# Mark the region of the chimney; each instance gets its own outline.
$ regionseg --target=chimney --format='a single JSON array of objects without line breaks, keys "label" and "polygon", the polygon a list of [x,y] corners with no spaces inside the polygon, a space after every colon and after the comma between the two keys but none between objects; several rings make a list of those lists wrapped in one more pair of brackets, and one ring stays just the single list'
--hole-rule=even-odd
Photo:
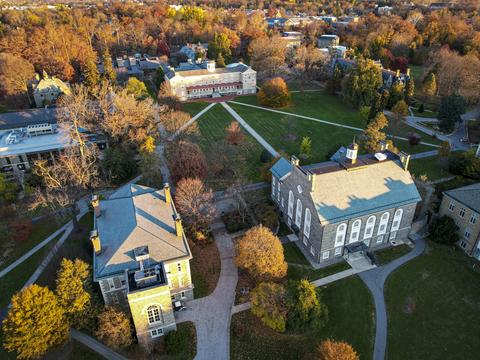
[{"label": "chimney", "polygon": [[381,140],[379,144],[380,146],[380,151],[383,151],[388,150],[388,145],[387,141],[383,140],[382,141]]},{"label": "chimney", "polygon": [[400,71],[398,68],[396,71],[396,77],[399,78],[400,78]]},{"label": "chimney", "polygon": [[409,170],[408,169],[409,162],[410,158],[410,155],[402,151],[401,151],[398,156],[399,156],[400,160],[405,171]]},{"label": "chimney", "polygon": [[409,77],[410,77],[410,68],[407,68],[406,72],[406,76]]},{"label": "chimney", "polygon": [[299,166],[299,160],[296,156],[292,155],[291,158],[291,164],[295,166]]},{"label": "chimney", "polygon": [[182,237],[183,233],[183,228],[180,216],[177,214],[175,218],[175,225],[176,233],[177,237]]},{"label": "chimney", "polygon": [[101,216],[101,212],[100,208],[99,197],[98,195],[93,195],[92,198],[91,203],[94,213],[95,217],[97,217],[97,218]]},{"label": "chimney", "polygon": [[346,158],[346,162],[351,164],[355,164],[357,159],[358,149],[359,148],[357,144],[354,142],[347,147]]},{"label": "chimney", "polygon": [[164,186],[165,201],[168,205],[169,204],[172,202],[171,191],[170,187],[168,183],[165,183]]},{"label": "chimney", "polygon": [[99,255],[101,252],[101,243],[99,235],[97,230],[93,230],[90,234],[90,239],[93,246],[94,251],[96,255]]},{"label": "chimney", "polygon": [[308,171],[308,178],[310,185],[310,192],[313,192],[315,189],[315,175]]}]

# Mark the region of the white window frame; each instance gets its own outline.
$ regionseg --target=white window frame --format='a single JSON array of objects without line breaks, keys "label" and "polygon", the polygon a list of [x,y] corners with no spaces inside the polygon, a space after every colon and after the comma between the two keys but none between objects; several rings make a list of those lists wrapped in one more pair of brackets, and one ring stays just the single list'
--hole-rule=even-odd
[{"label": "white window frame", "polygon": [[382,235],[386,234],[387,230],[388,223],[390,215],[390,213],[388,212],[386,212],[381,216],[377,233],[377,235]]},{"label": "white window frame", "polygon": [[468,228],[466,228],[464,234],[464,238],[468,240],[469,240],[471,236],[471,230]]},{"label": "white window frame", "polygon": [[282,182],[278,181],[277,190],[277,201],[280,202],[281,194],[281,183]]},{"label": "white window frame", "polygon": [[281,207],[284,208],[284,199],[285,198],[281,197]]},{"label": "white window frame", "polygon": [[157,338],[161,336],[163,336],[164,332],[163,334],[163,328],[157,328],[159,329],[154,329],[150,330],[150,334],[151,338]]},{"label": "white window frame", "polygon": [[470,219],[470,223],[473,224],[475,224],[478,219],[478,214],[474,213],[473,212]]},{"label": "white window frame", "polygon": [[397,231],[394,231],[390,233],[390,237],[389,238],[390,240],[394,240],[395,239],[397,235]]},{"label": "white window frame", "polygon": [[341,256],[342,252],[342,248],[344,247],[336,247],[335,250],[335,256]]},{"label": "white window frame", "polygon": [[448,209],[453,212],[455,208],[455,204],[452,200],[449,205]]},{"label": "white window frame", "polygon": [[162,323],[162,310],[160,306],[158,305],[149,305],[147,309],[147,318],[148,322],[150,325],[160,323]]},{"label": "white window frame", "polygon": [[291,220],[293,215],[294,200],[294,196],[292,191],[290,189],[289,193],[288,206],[288,216]]},{"label": "white window frame", "polygon": [[308,244],[308,242],[307,237],[304,236],[302,240],[304,245],[307,246]]},{"label": "white window frame", "polygon": [[365,227],[363,239],[370,239],[373,235],[374,228],[376,221],[376,216],[372,215],[367,220]]},{"label": "white window frame", "polygon": [[393,220],[391,228],[391,232],[397,231],[400,227],[401,222],[403,214],[403,209],[397,209],[394,214]]},{"label": "white window frame", "polygon": [[343,223],[337,226],[335,241],[335,247],[339,246],[343,246],[345,241],[347,228],[347,224],[345,223]]},{"label": "white window frame", "polygon": [[303,206],[301,200],[299,199],[297,199],[296,209],[295,218],[295,223],[300,229],[302,218]]},{"label": "white window frame", "polygon": [[276,182],[276,178],[272,176],[272,185],[271,189],[272,197],[275,198],[275,192]]},{"label": "white window frame", "polygon": [[304,222],[304,227],[303,232],[305,237],[309,238],[310,234],[311,222],[311,213],[308,207],[305,209]]},{"label": "white window frame", "polygon": [[359,238],[362,222],[361,219],[358,219],[353,222],[350,233],[349,244],[356,242],[360,239]]},{"label": "white window frame", "polygon": [[322,254],[322,260],[325,260],[329,258],[329,251],[324,251]]},{"label": "white window frame", "polygon": [[377,244],[382,243],[383,243],[384,239],[384,234],[377,236],[376,244],[377,242]]},{"label": "white window frame", "polygon": [[465,249],[467,245],[467,241],[466,243],[463,239],[460,243],[460,247],[463,249]]},{"label": "white window frame", "polygon": [[315,250],[311,244],[310,246],[310,252],[312,256],[315,256]]},{"label": "white window frame", "polygon": [[461,207],[460,211],[459,212],[459,216],[463,218],[465,214],[466,210],[464,207]]},{"label": "white window frame", "polygon": [[181,298],[184,299],[186,298],[185,291],[181,291]]},{"label": "white window frame", "polygon": [[114,289],[116,289],[114,279],[112,278],[108,278],[107,281],[109,286],[109,290]]}]

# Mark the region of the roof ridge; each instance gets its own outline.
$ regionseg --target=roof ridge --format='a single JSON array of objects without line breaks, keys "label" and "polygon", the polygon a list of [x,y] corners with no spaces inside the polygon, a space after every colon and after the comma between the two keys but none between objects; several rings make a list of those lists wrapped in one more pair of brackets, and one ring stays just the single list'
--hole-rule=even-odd
[{"label": "roof ridge", "polygon": [[141,230],[146,232],[146,233],[150,234],[155,238],[159,240],[173,248],[179,251],[188,255],[188,253],[186,253],[177,247],[161,238],[151,232],[139,225],[137,225],[136,228],[141,229]]}]

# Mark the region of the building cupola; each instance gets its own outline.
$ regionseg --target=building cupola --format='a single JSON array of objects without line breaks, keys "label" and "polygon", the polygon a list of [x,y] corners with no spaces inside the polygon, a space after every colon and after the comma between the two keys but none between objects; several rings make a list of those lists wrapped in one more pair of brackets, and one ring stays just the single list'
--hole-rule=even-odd
[{"label": "building cupola", "polygon": [[354,142],[350,144],[347,148],[346,155],[346,162],[351,164],[355,164],[357,159],[358,150],[359,146]]}]

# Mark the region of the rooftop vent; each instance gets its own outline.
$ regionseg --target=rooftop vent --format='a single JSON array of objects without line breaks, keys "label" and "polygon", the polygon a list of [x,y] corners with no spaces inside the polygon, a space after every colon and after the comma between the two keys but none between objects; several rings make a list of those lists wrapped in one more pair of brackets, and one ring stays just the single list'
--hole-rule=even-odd
[{"label": "rooftop vent", "polygon": [[387,158],[388,157],[384,154],[379,152],[380,153],[375,153],[375,155],[374,155],[376,159],[380,162],[386,160]]},{"label": "rooftop vent", "polygon": [[149,258],[149,251],[148,246],[140,246],[142,247],[135,248],[134,251],[135,260],[139,262],[141,261],[148,260]]},{"label": "rooftop vent", "polygon": [[136,271],[134,274],[134,279],[136,283],[137,287],[143,287],[148,286],[158,281],[158,277],[160,273],[160,266],[156,265],[155,267],[145,269]]}]

